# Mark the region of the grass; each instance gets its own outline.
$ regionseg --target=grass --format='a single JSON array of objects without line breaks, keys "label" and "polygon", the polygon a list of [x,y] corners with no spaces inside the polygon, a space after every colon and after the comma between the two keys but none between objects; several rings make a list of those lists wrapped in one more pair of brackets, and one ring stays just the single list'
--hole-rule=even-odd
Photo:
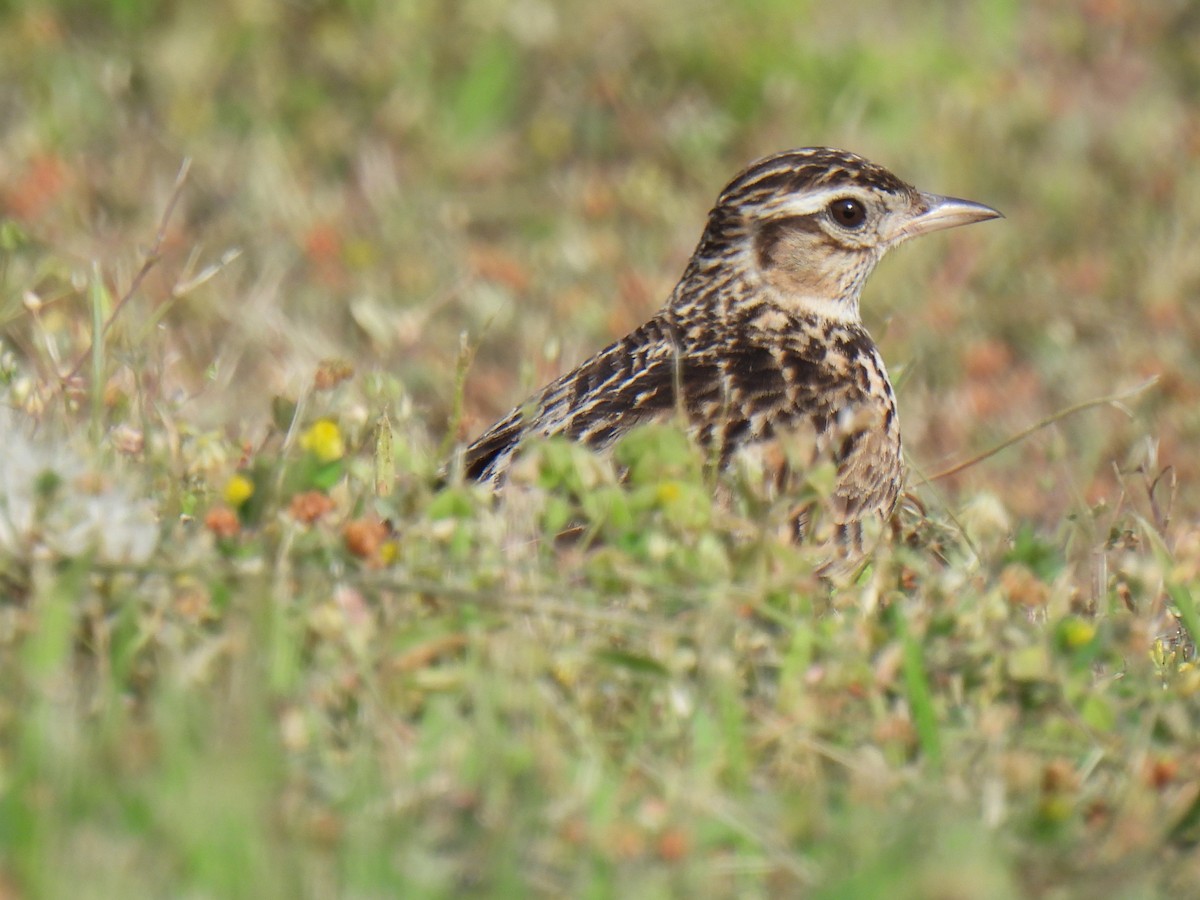
[{"label": "grass", "polygon": [[[1200,546],[1194,233],[1200,228],[1194,15],[1120,2],[943,10],[921,4],[656,4],[216,3],[0,3],[0,391],[0,896],[771,896],[860,897],[1190,896],[1200,882],[1200,672],[1195,665]],[[1008,219],[904,247],[871,280],[863,309],[897,381],[914,493],[859,575],[831,587],[815,575],[816,555],[777,537],[782,508],[737,474],[718,485],[679,432],[635,433],[617,451],[631,478],[576,447],[551,442],[525,458],[508,504],[436,474],[451,450],[540,383],[646,318],[672,287],[717,190],[747,160],[785,147],[821,143],[857,149],[926,188],[996,204]]]}]

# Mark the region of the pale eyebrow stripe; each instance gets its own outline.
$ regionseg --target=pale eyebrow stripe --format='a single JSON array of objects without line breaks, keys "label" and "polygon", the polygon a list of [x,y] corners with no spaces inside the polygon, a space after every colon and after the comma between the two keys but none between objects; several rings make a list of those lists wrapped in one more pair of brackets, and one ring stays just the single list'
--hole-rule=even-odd
[{"label": "pale eyebrow stripe", "polygon": [[860,200],[864,200],[863,192],[846,184],[813,192],[809,191],[801,194],[784,195],[778,202],[769,206],[769,212],[773,215],[806,216],[823,211],[833,200],[846,197],[853,197]]}]

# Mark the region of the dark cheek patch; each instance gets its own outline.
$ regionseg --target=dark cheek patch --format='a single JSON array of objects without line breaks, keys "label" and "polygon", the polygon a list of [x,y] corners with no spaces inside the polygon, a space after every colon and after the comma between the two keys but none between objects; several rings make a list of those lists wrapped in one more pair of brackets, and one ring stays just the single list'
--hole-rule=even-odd
[{"label": "dark cheek patch", "polygon": [[755,254],[759,268],[765,270],[771,268],[773,264],[773,253],[779,238],[778,230],[768,227],[759,230],[754,239]]}]

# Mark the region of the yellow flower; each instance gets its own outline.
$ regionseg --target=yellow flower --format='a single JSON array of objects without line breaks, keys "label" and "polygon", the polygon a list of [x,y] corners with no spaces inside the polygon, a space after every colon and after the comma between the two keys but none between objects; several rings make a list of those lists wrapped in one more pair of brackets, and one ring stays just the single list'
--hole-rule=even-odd
[{"label": "yellow flower", "polygon": [[659,485],[656,492],[656,498],[659,503],[666,504],[674,503],[679,500],[682,494],[681,488],[678,482],[674,481],[668,481]]},{"label": "yellow flower", "polygon": [[1039,804],[1038,811],[1043,822],[1054,825],[1063,823],[1069,819],[1073,811],[1073,804],[1070,798],[1059,793],[1054,793],[1042,798]]},{"label": "yellow flower", "polygon": [[246,476],[240,473],[236,473],[226,483],[223,492],[224,499],[232,507],[239,507],[243,504],[253,495],[255,488],[254,483]]},{"label": "yellow flower", "polygon": [[300,442],[302,447],[310,452],[322,463],[330,463],[342,458],[345,453],[345,444],[337,424],[331,420],[323,419],[313,424],[303,435]]},{"label": "yellow flower", "polygon": [[1059,632],[1062,643],[1067,649],[1076,649],[1086,645],[1094,639],[1096,632],[1095,626],[1091,623],[1072,616],[1061,623]]},{"label": "yellow flower", "polygon": [[1166,643],[1161,638],[1155,640],[1150,650],[1151,661],[1158,667],[1166,667],[1173,657],[1173,651],[1169,649]]}]

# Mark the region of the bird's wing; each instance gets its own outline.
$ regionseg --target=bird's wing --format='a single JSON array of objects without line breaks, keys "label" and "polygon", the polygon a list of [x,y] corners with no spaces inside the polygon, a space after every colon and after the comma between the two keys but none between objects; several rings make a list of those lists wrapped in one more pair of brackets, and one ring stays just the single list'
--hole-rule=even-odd
[{"label": "bird's wing", "polygon": [[512,411],[466,448],[463,473],[467,479],[484,481],[502,478],[522,441],[531,436],[544,437],[563,435],[597,448],[606,447],[634,426],[669,414],[673,410],[679,354],[672,325],[662,316],[651,320],[564,375]]},{"label": "bird's wing", "polygon": [[692,323],[683,328],[663,313],[546,387],[484,433],[465,452],[464,475],[482,481],[502,479],[524,439],[562,435],[596,448],[605,448],[636,425],[682,412],[698,442],[710,450],[723,468],[741,447],[766,444],[766,459],[779,470],[771,475],[780,487],[825,454],[839,466],[834,515],[840,521],[850,521],[872,511],[891,507],[899,481],[899,433],[895,423],[894,402],[879,355],[865,330],[844,328],[835,336],[797,323],[783,332],[769,335]]}]

